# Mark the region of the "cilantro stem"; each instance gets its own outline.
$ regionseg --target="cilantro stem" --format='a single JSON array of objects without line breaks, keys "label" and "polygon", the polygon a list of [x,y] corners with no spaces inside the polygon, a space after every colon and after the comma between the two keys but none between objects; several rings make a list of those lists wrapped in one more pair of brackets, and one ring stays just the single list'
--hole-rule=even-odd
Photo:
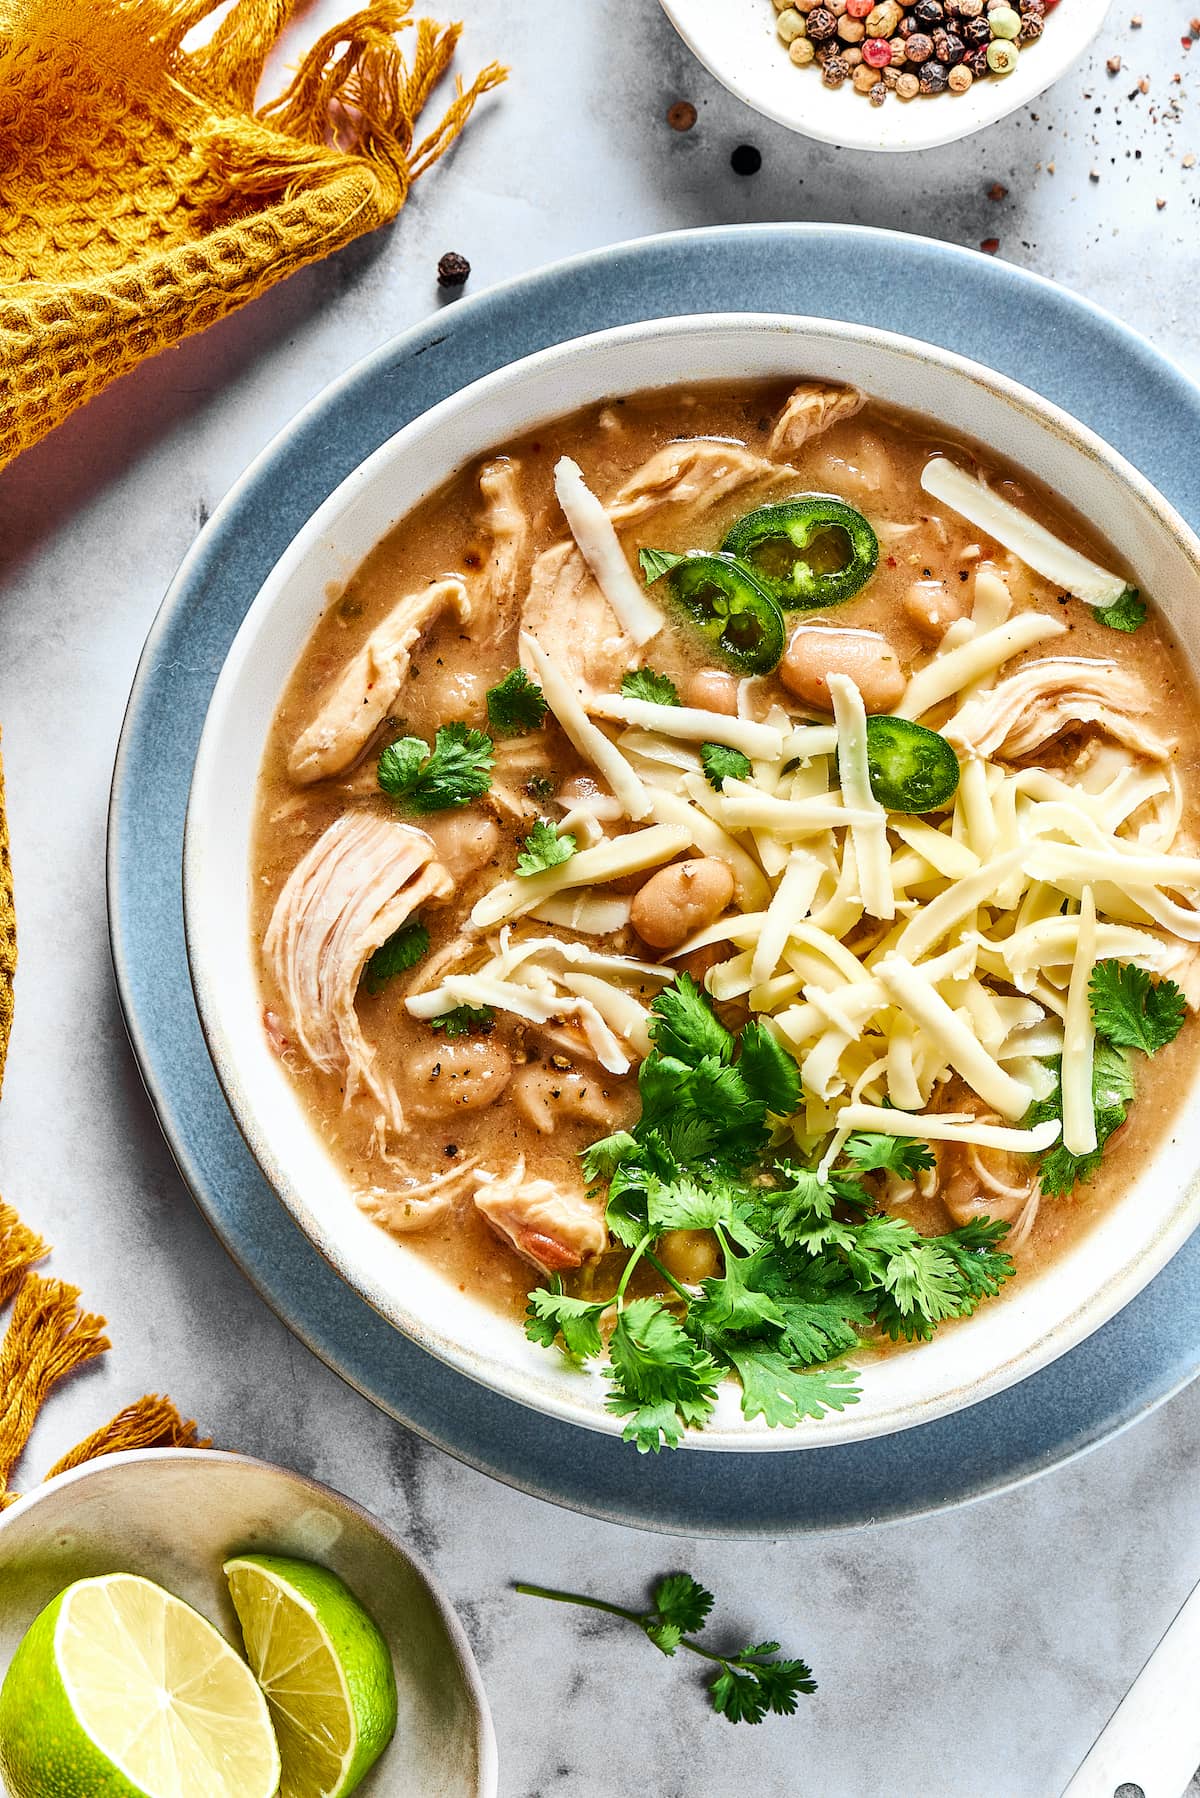
[{"label": "cilantro stem", "polygon": [[519,1593],[538,1597],[555,1602],[567,1603],[597,1610],[620,1617],[641,1626],[645,1620],[645,1614],[594,1597],[546,1588],[531,1583],[515,1582],[514,1589]]},{"label": "cilantro stem", "polygon": [[694,1296],[669,1271],[666,1267],[648,1248],[645,1253],[645,1258],[674,1291],[690,1306]]},{"label": "cilantro stem", "polygon": [[610,1304],[615,1303],[618,1311],[623,1309],[625,1292],[631,1275],[639,1260],[648,1252],[649,1236],[645,1236],[631,1254],[625,1266]]}]

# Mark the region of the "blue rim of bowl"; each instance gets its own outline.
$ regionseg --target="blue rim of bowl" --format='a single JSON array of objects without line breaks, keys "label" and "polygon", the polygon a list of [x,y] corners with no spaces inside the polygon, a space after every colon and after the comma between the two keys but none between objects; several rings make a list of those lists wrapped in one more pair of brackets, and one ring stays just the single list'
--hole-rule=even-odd
[{"label": "blue rim of bowl", "polygon": [[[932,262],[944,276],[938,339],[957,349],[967,328],[990,326],[997,297],[1046,315],[1058,326],[1087,325],[1090,356],[1114,350],[1122,378],[1096,386],[1091,361],[1067,371],[1077,384],[1062,392],[1061,356],[1038,377],[1038,388],[1111,443],[1138,468],[1164,438],[1163,401],[1186,429],[1200,430],[1200,393],[1144,337],[1095,304],[1038,275],[945,243],[856,226],[760,224],[663,233],[572,256],[458,302],[451,330],[437,316],[419,322],[341,375],[295,415],[230,488],[184,559],[152,626],[136,674],[114,768],[107,861],[111,951],[127,1030],[146,1088],[181,1174],[226,1251],[298,1337],[355,1389],[451,1455],[525,1492],[621,1524],[716,1538],[832,1530],[921,1516],[1013,1488],[1108,1439],[1178,1392],[1200,1372],[1200,1340],[1170,1341],[1146,1361],[1140,1336],[1121,1341],[1122,1312],[1086,1343],[1010,1391],[941,1420],[871,1442],[804,1451],[806,1474],[827,1463],[827,1477],[807,1480],[805,1493],[767,1490],[766,1469],[789,1458],[728,1455],[702,1463],[721,1469],[724,1492],[699,1492],[658,1476],[620,1443],[538,1417],[553,1441],[528,1442],[530,1412],[488,1392],[482,1396],[502,1414],[463,1426],[451,1392],[422,1393],[419,1404],[384,1394],[385,1380],[344,1337],[331,1341],[321,1302],[273,1291],[274,1268],[249,1254],[215,1204],[199,1150],[179,1117],[159,1025],[138,1008],[139,927],[125,910],[121,863],[131,765],[152,699],[161,650],[212,547],[252,492],[310,429],[368,384],[454,338],[469,367],[437,397],[528,351],[480,358],[471,348],[469,327],[497,309],[515,311],[508,330],[533,330],[532,350],[593,328],[659,315],[744,305],[751,275],[759,308],[783,311],[824,250],[840,315],[868,325],[881,311],[893,325],[895,304],[925,306]],[[1185,1246],[1131,1306],[1171,1320],[1186,1312]],[[1149,477],[1183,514],[1200,520],[1200,477],[1180,458]],[[264,576],[292,534],[350,470],[404,422],[399,409],[318,490],[265,565]],[[683,270],[722,283],[730,298],[691,307],[662,282]],[[1120,408],[1147,384],[1157,389],[1153,432],[1140,433]],[[617,1451],[624,1465],[582,1469],[581,1439]],[[862,1466],[862,1451],[887,1451],[896,1444],[916,1469]],[[1015,1393],[1022,1399],[1022,1417],[1004,1416]],[[1048,1389],[1061,1381],[1072,1386],[1068,1401]],[[734,1470],[748,1462],[744,1495]],[[970,1433],[969,1454],[953,1436]],[[168,921],[182,941],[181,916]],[[242,1141],[228,1113],[227,1131]]]}]

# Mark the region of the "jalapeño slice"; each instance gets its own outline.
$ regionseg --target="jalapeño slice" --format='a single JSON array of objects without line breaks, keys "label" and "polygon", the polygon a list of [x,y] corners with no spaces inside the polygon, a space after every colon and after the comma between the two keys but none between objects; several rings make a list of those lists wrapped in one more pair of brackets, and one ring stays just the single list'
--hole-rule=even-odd
[{"label": "jalape\u00f1o slice", "polygon": [[675,607],[712,652],[737,672],[749,674],[767,673],[777,665],[783,653],[785,636],[783,616],[770,594],[746,566],[729,554],[691,551],[681,557],[654,550],[642,550],[639,559],[648,584],[665,576]]},{"label": "jalape\u00f1o slice", "polygon": [[897,716],[868,716],[866,723],[867,760],[872,791],[881,804],[890,810],[902,813],[921,813],[946,804],[957,791],[961,771],[953,749],[943,736],[921,725]]},{"label": "jalape\u00f1o slice", "polygon": [[835,496],[813,493],[761,507],[736,523],[726,536],[721,550],[742,560],[783,610],[806,609],[840,604],[860,591],[876,570],[880,550],[874,528],[860,512]]}]

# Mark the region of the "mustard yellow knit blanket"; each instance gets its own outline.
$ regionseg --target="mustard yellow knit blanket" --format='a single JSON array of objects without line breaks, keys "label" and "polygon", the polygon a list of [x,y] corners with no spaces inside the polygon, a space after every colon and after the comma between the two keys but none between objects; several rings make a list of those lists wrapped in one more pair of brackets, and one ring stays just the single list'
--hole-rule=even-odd
[{"label": "mustard yellow knit blanket", "polygon": [[453,54],[460,27],[418,23],[405,60],[396,34],[408,26],[412,0],[377,0],[325,34],[309,51],[283,94],[259,108],[254,102],[267,54],[302,0],[238,0],[204,44],[183,47],[221,0],[0,0],[0,467],[128,368],[255,297],[269,285],[395,216],[414,182],[457,137],[478,98],[504,78],[504,69],[490,64],[466,89],[460,81],[444,115],[419,139],[416,121]]}]

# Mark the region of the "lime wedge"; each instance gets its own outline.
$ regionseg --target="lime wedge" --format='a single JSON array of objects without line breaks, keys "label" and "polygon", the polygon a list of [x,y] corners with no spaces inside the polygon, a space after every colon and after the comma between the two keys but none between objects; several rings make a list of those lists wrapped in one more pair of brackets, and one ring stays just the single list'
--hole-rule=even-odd
[{"label": "lime wedge", "polygon": [[378,1628],[343,1582],[329,1570],[302,1560],[249,1554],[229,1560],[224,1569],[242,1629],[246,1655],[270,1705],[283,1763],[280,1798],[339,1798],[353,1791],[387,1746],[396,1728],[397,1694],[390,1652]]},{"label": "lime wedge", "polygon": [[269,1798],[275,1798],[280,1774],[279,1754],[264,1699],[245,1664],[214,1627],[189,1606],[149,1581],[127,1573],[82,1580],[64,1590],[34,1621],[17,1650],[0,1693],[0,1768],[12,1798]]}]

